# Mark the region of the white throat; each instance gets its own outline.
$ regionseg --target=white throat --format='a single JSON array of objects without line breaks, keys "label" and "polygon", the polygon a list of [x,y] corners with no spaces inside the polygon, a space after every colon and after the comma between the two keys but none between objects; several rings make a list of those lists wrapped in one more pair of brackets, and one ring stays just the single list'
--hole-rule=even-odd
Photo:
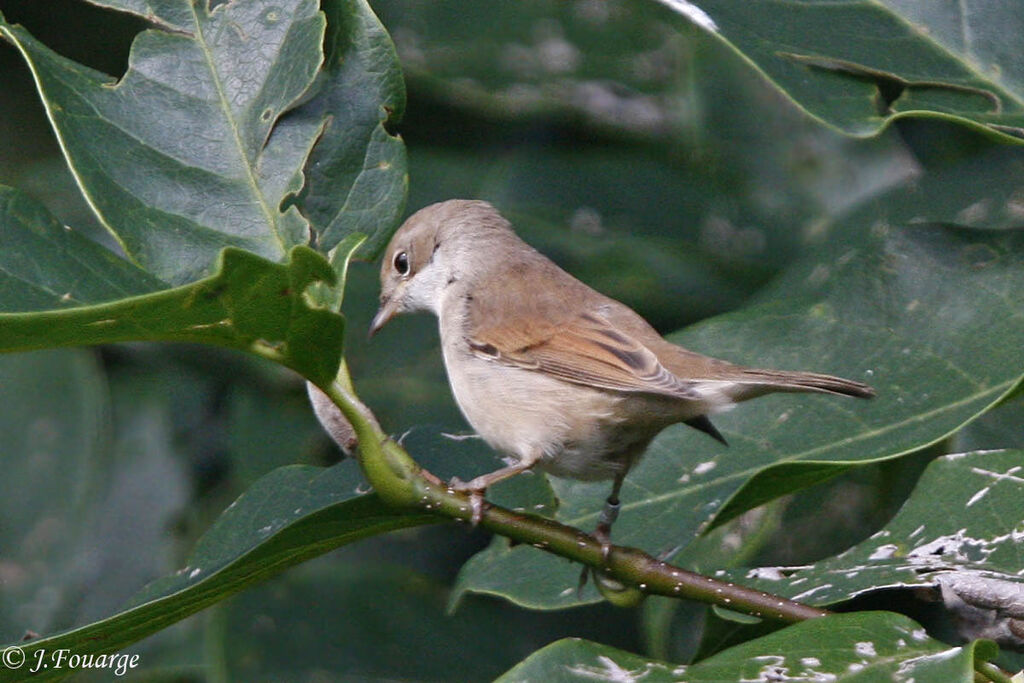
[{"label": "white throat", "polygon": [[439,316],[442,306],[442,301],[446,294],[445,290],[457,281],[457,277],[454,267],[444,255],[444,250],[438,249],[433,255],[427,265],[420,270],[407,282],[403,298],[402,311],[429,311]]}]

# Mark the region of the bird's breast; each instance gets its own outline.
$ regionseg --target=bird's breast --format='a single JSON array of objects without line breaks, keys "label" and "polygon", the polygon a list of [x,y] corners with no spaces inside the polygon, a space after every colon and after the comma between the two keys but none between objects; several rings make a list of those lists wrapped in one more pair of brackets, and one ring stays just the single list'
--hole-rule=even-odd
[{"label": "bird's breast", "polygon": [[640,456],[653,437],[668,425],[686,417],[678,414],[680,407],[664,399],[604,390],[566,382],[537,371],[513,366],[479,357],[461,343],[445,340],[443,347],[445,363],[454,397],[469,424],[491,447],[505,455],[521,459],[540,453],[540,468],[554,475],[586,480],[608,479],[629,468]]}]

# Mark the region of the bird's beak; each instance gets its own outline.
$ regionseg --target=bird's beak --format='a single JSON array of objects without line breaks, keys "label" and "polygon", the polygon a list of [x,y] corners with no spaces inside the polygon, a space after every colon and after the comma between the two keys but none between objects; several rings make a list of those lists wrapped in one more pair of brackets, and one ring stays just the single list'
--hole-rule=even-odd
[{"label": "bird's beak", "polygon": [[398,305],[399,297],[392,296],[385,301],[383,301],[378,311],[372,321],[369,328],[368,337],[371,338],[398,312],[399,303]]}]

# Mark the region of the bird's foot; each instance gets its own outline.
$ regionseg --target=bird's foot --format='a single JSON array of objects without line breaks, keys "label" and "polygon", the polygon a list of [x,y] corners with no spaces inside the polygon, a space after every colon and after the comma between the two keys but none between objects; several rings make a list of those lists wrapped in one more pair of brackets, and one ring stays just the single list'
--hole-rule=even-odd
[{"label": "bird's foot", "polygon": [[599,523],[593,534],[593,538],[599,542],[601,546],[601,553],[602,565],[606,565],[608,561],[612,547],[610,534],[612,525]]},{"label": "bird's foot", "polygon": [[600,567],[584,567],[581,573],[577,588],[577,597],[582,599],[583,590],[587,583],[589,575],[593,576],[594,584],[597,590],[602,597],[615,605],[623,607],[631,607],[640,603],[643,599],[644,595],[641,590],[623,583],[611,575],[607,567],[612,547],[610,539],[610,525],[599,524],[592,537],[601,544],[601,554],[602,558]]},{"label": "bird's foot", "polygon": [[[611,537],[611,528],[619,514],[620,504],[614,492],[605,503],[592,536],[601,545],[601,567],[607,565],[612,548]],[[577,589],[577,595],[581,596],[588,579],[588,573],[594,572],[595,583],[603,594],[602,587],[602,577],[597,573],[602,570],[599,568],[593,569],[585,566],[581,573]]]},{"label": "bird's foot", "polygon": [[[602,567],[606,565],[609,559],[612,547],[610,534],[611,530],[611,523],[605,523],[605,514],[602,512],[602,516],[592,536],[601,545],[601,563]],[[595,582],[599,582],[600,580],[597,574],[601,568],[591,568],[584,565],[579,580],[577,590],[577,595],[581,596],[582,592],[588,581],[588,575],[592,570],[595,574]]]},{"label": "bird's foot", "polygon": [[601,545],[602,553],[602,564],[606,564],[610,555],[611,547],[611,529],[618,516],[620,508],[620,503],[617,497],[610,497],[606,501],[598,520],[593,536]]},{"label": "bird's foot", "polygon": [[486,485],[481,486],[477,479],[472,480],[469,482],[463,482],[455,476],[448,482],[448,490],[455,492],[468,493],[471,515],[470,520],[471,526],[476,527],[481,522],[484,509],[484,496],[486,492]]}]

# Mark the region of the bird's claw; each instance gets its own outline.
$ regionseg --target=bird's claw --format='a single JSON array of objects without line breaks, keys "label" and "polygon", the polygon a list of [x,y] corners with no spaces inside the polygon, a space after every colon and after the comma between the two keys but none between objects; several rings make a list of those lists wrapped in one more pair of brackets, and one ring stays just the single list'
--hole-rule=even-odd
[{"label": "bird's claw", "polygon": [[584,589],[588,581],[590,571],[590,567],[583,565],[579,578],[577,588],[577,598],[582,600]]},{"label": "bird's claw", "polygon": [[471,512],[471,526],[476,527],[481,522],[483,513],[484,503],[484,491],[477,489],[469,492],[469,496]]},{"label": "bird's claw", "polygon": [[608,524],[599,523],[596,528],[593,534],[594,539],[601,545],[601,550],[602,564],[607,564],[612,547],[610,535],[612,525]]},{"label": "bird's claw", "polygon": [[[601,545],[601,562],[602,566],[606,566],[610,557],[612,546],[610,537],[611,525],[603,522],[599,522],[592,536]],[[595,572],[595,582],[600,582],[595,569],[587,566],[584,566],[581,572],[577,588],[577,596],[582,598],[582,593],[588,581],[588,576],[591,572]]]},{"label": "bird's claw", "polygon": [[454,476],[449,482],[448,489],[453,492],[463,492],[468,494],[471,514],[470,520],[471,526],[476,527],[481,522],[484,509],[484,496],[487,489],[476,487],[472,481],[468,483],[462,481]]}]

